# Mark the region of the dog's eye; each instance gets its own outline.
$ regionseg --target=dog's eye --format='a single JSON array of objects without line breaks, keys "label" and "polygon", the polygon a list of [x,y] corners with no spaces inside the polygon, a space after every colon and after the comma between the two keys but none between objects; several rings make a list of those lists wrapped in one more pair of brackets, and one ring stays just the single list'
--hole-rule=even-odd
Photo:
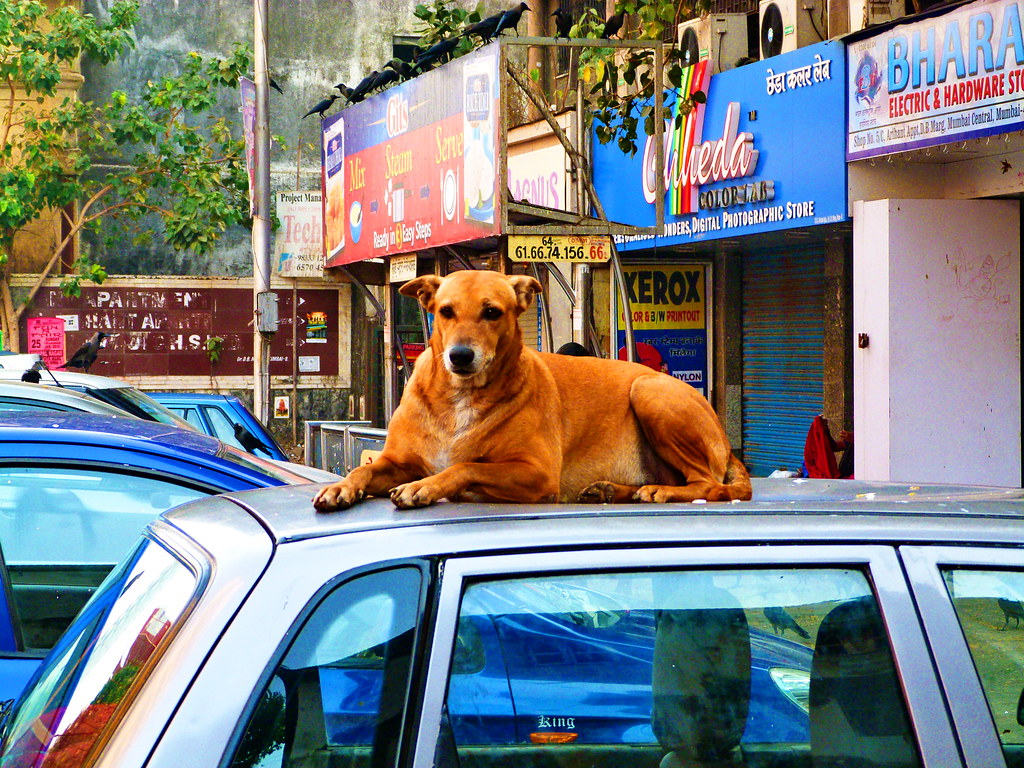
[{"label": "dog's eye", "polygon": [[493,306],[489,306],[484,308],[482,315],[484,319],[493,321],[499,319],[503,313],[499,308]]},{"label": "dog's eye", "polygon": [[450,319],[454,318],[454,309],[450,306],[447,305],[440,308],[439,313],[443,318]]}]

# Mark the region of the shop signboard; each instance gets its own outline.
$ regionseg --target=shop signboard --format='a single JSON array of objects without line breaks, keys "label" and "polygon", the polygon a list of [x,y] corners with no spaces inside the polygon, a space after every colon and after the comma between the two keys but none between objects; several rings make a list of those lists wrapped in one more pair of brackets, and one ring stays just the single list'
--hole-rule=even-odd
[{"label": "shop signboard", "polygon": [[[686,382],[706,395],[708,391],[708,367],[707,290],[706,267],[702,264],[623,265],[623,270],[630,303],[634,338],[637,348],[636,361]],[[624,320],[622,302],[616,299],[616,314],[618,359],[626,359]]]},{"label": "shop signboard", "polygon": [[611,257],[611,248],[610,239],[605,236],[558,234],[549,235],[509,235],[507,249],[508,257],[515,262],[549,262],[562,261],[582,263],[600,263],[609,261]]},{"label": "shop signboard", "polygon": [[501,214],[498,193],[499,75],[500,46],[487,46],[342,110],[322,122],[323,169],[325,194],[326,265],[330,267],[495,235],[500,231]]},{"label": "shop signboard", "polygon": [[[684,88],[705,93],[708,101],[680,120],[665,121],[665,218],[663,235],[616,236],[619,250],[631,251],[847,221],[844,97],[844,56],[841,44],[827,41],[710,76],[703,61],[688,70]],[[641,128],[637,154],[629,158],[613,142],[604,146],[594,140],[594,184],[610,221],[651,228],[656,225],[655,143]],[[675,90],[665,94],[666,107],[679,104]]]},{"label": "shop signboard", "polygon": [[1024,0],[982,0],[957,7],[950,12],[890,28],[874,36],[847,45],[848,159],[853,160],[1015,131],[1024,126],[1024,32],[1021,19]]}]

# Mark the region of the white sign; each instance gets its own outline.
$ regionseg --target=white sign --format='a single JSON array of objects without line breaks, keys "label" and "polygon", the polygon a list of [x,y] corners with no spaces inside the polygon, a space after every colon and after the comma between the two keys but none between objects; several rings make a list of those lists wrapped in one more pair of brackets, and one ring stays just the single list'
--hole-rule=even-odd
[{"label": "white sign", "polygon": [[320,356],[299,356],[298,361],[298,369],[300,373],[316,373],[320,371]]},{"label": "white sign", "polygon": [[391,257],[390,262],[389,279],[391,283],[403,283],[413,279],[417,276],[417,258],[416,254],[406,254],[408,255],[395,256]]},{"label": "white sign", "polygon": [[321,193],[317,191],[277,192],[277,214],[280,224],[275,243],[275,272],[283,277],[323,277],[323,241]]},{"label": "white sign", "polygon": [[79,315],[55,315],[55,317],[62,319],[64,322],[64,328],[65,332],[70,331],[79,331]]}]

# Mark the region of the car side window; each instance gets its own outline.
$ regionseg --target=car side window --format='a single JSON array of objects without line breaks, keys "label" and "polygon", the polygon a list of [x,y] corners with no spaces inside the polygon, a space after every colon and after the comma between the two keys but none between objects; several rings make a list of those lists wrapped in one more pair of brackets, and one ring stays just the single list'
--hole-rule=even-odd
[{"label": "car side window", "polygon": [[165,510],[209,493],[156,477],[117,472],[104,468],[5,466],[0,467],[0,534],[26,649],[50,649],[110,570],[132,548],[145,526]]},{"label": "car side window", "polygon": [[322,599],[302,625],[258,701],[243,734],[231,765],[235,768],[279,768],[314,765],[393,766],[396,762],[401,723],[405,712],[422,591],[421,571],[413,567],[399,567],[362,576],[340,585]]},{"label": "car side window", "polygon": [[1024,759],[1024,628],[1020,625],[1024,616],[1024,572],[974,569],[948,569],[943,572],[944,580],[974,661],[1008,765],[1020,765]]},{"label": "car side window", "polygon": [[205,432],[206,430],[197,408],[189,407],[167,406],[169,410],[182,418],[201,432]]},{"label": "car side window", "polygon": [[247,450],[241,443],[235,435],[235,425],[220,408],[213,407],[204,407],[203,411],[211,426],[214,435],[223,442],[233,446],[242,450]]},{"label": "car side window", "polygon": [[474,765],[485,757],[489,764],[519,766],[555,765],[658,766],[669,768],[698,765],[872,765],[906,768],[921,765],[879,610],[865,573],[854,569],[761,569],[546,575],[529,578],[472,582],[463,595],[436,765]]}]

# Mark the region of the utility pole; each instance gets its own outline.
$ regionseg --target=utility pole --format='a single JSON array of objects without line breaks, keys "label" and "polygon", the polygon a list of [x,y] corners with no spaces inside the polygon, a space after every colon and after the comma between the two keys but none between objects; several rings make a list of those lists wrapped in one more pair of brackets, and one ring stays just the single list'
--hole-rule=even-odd
[{"label": "utility pole", "polygon": [[255,137],[254,209],[252,232],[253,269],[254,341],[253,345],[254,375],[253,399],[255,416],[266,425],[270,417],[270,339],[277,326],[276,297],[270,293],[270,245],[271,241],[270,196],[270,138],[268,108],[267,22],[268,0],[254,0],[254,29]]}]

